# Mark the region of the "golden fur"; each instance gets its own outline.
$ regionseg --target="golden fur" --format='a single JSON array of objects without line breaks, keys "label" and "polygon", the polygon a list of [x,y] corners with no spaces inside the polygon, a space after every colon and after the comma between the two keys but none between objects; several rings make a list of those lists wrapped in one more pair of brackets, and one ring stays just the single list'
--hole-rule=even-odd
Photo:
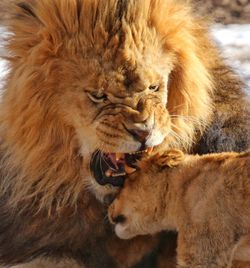
[{"label": "golden fur", "polygon": [[[85,186],[92,187],[91,176],[87,167],[90,155],[97,149],[105,151],[136,151],[137,145],[123,128],[123,124],[130,124],[127,119],[139,123],[147,119],[155,112],[155,131],[163,132],[164,137],[170,133],[167,144],[188,148],[192,143],[195,131],[203,129],[210,118],[212,85],[211,77],[207,69],[209,62],[204,63],[206,52],[202,48],[201,42],[205,45],[204,26],[197,27],[197,22],[189,13],[189,8],[178,4],[174,1],[137,1],[129,7],[128,16],[121,25],[113,25],[113,37],[104,30],[108,27],[106,19],[108,15],[111,21],[115,21],[116,0],[106,2],[90,1],[46,1],[42,0],[32,6],[30,13],[17,10],[20,15],[11,21],[9,28],[14,34],[9,41],[8,49],[11,53],[10,62],[12,71],[9,78],[1,107],[1,127],[4,144],[15,158],[9,160],[9,168],[21,168],[19,178],[12,187],[11,203],[15,204],[24,199],[33,199],[40,193],[40,206],[49,209],[54,201],[61,207],[67,204],[74,204]],[[95,120],[103,106],[95,105],[87,98],[86,91],[103,90],[113,102],[127,104],[127,109],[117,107],[112,116],[103,116]],[[169,79],[167,111],[164,107],[167,98],[164,92],[157,96],[146,92],[147,86],[158,81],[167,83]],[[126,40],[121,44],[121,37],[115,28],[121,28],[126,34]],[[1,185],[2,191],[9,187],[12,181],[7,178]],[[141,114],[136,110],[139,100],[144,108]],[[133,93],[130,98],[125,86],[128,82]],[[74,153],[79,149],[84,162]],[[54,200],[54,196],[58,195],[59,188],[61,197]],[[150,28],[145,25],[148,21],[152,24]],[[115,56],[115,63],[110,65],[104,63],[114,61]],[[133,21],[134,26],[127,23]],[[166,29],[163,25],[170,25]],[[31,190],[35,183],[36,188]]]},{"label": "golden fur", "polygon": [[[0,193],[0,231],[8,237],[0,237],[3,253],[0,249],[0,258],[6,263],[19,263],[49,252],[52,256],[62,254],[86,262],[85,250],[91,250],[110,239],[110,248],[100,247],[103,254],[120,266],[125,265],[129,267],[151,251],[157,245],[154,239],[144,238],[126,243],[114,238],[105,221],[106,208],[94,198],[102,201],[107,194],[116,192],[115,187],[99,185],[93,177],[89,166],[92,154],[97,150],[108,152],[126,152],[137,151],[141,144],[126,131],[124,126],[129,127],[148,125],[152,127],[150,146],[160,151],[174,146],[184,150],[196,150],[204,152],[212,148],[216,151],[232,149],[243,150],[249,142],[247,120],[249,107],[241,90],[242,85],[234,75],[222,62],[208,35],[205,23],[192,13],[192,8],[181,1],[167,0],[104,0],[25,0],[9,6],[11,13],[6,25],[12,33],[6,46],[10,70],[0,105],[0,164],[1,170]],[[111,267],[107,260],[93,258],[88,265],[106,265]],[[102,103],[93,102],[93,95],[106,95],[107,99]],[[159,92],[150,89],[156,82],[159,86]],[[213,138],[202,139],[211,130]],[[224,142],[219,141],[225,135]],[[88,245],[92,240],[91,249]],[[11,240],[5,245],[10,236]]]},{"label": "golden fur", "polygon": [[[204,156],[186,155],[177,150],[171,150],[143,161],[138,164],[140,171],[135,173],[128,178],[118,197],[109,208],[109,216],[112,223],[116,224],[115,229],[116,233],[120,238],[128,239],[138,235],[152,234],[165,230],[178,230],[177,264],[181,267],[210,267],[230,267],[234,252],[238,244],[245,245],[250,238],[250,153],[229,153],[213,154]],[[243,246],[244,251],[237,253],[235,257],[239,259],[250,261],[250,248],[248,244],[248,248]]]}]

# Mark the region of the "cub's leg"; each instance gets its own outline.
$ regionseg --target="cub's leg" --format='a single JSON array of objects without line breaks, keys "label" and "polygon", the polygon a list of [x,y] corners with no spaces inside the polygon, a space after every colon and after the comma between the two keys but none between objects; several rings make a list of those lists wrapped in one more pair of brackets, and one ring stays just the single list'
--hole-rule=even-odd
[{"label": "cub's leg", "polygon": [[171,168],[179,165],[180,163],[184,159],[184,155],[182,151],[175,149],[171,149],[161,154],[156,154],[152,159],[152,163],[160,167],[171,167]]},{"label": "cub's leg", "polygon": [[230,243],[230,241],[227,241],[226,236],[221,235],[218,231],[216,234],[205,233],[197,235],[188,234],[192,232],[192,231],[188,233],[179,233],[178,239],[177,256],[177,267],[184,268],[230,268],[232,264],[232,260],[233,252],[235,245],[234,243]]}]

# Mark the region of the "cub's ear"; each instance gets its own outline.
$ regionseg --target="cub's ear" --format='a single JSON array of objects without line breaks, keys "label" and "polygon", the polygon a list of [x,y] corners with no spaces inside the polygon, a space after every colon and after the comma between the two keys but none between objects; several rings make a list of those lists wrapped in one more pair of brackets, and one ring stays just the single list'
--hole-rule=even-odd
[{"label": "cub's ear", "polygon": [[172,168],[177,166],[182,162],[184,158],[184,153],[181,151],[176,149],[172,149],[160,154],[158,154],[153,157],[153,163],[161,167],[168,167]]}]

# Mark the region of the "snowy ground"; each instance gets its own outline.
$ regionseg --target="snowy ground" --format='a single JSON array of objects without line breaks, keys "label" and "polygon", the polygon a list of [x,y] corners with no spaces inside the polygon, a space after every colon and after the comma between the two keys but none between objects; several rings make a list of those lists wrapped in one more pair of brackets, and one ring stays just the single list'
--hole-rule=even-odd
[{"label": "snowy ground", "polygon": [[212,33],[217,43],[221,48],[222,53],[226,59],[234,68],[245,80],[247,82],[249,95],[250,93],[250,23],[245,25],[230,25],[226,26],[222,25],[217,25],[212,29]]},{"label": "snowy ground", "polygon": [[1,56],[4,56],[3,43],[3,38],[7,37],[6,36],[6,31],[3,30],[5,29],[0,26],[0,90],[3,84],[3,79],[7,72],[7,66],[5,61],[3,60],[1,60]]},{"label": "snowy ground", "polygon": [[[249,95],[250,93],[250,24],[245,25],[230,25],[226,26],[220,25],[215,25],[212,30],[212,34],[218,44],[221,48],[222,53],[227,60],[237,71],[245,80],[247,82]],[[3,78],[6,74],[7,69],[6,64],[3,60],[0,60],[0,86],[1,88]],[[0,26],[0,39],[7,33]],[[4,53],[0,42],[0,55]]]}]

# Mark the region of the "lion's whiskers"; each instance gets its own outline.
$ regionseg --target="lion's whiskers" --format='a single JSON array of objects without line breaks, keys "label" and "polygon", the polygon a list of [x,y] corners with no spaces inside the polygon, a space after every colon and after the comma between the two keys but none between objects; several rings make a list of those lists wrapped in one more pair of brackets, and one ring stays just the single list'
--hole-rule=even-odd
[{"label": "lion's whiskers", "polygon": [[109,168],[110,169],[114,171],[116,170],[111,166],[103,155],[103,154],[101,151],[101,156],[105,163]]},{"label": "lion's whiskers", "polygon": [[197,119],[197,118],[193,116],[177,115],[170,115],[170,118],[174,118],[181,119],[185,121],[189,121],[196,124],[202,126],[200,127],[205,127],[207,126],[207,122],[206,124],[205,120]]}]

